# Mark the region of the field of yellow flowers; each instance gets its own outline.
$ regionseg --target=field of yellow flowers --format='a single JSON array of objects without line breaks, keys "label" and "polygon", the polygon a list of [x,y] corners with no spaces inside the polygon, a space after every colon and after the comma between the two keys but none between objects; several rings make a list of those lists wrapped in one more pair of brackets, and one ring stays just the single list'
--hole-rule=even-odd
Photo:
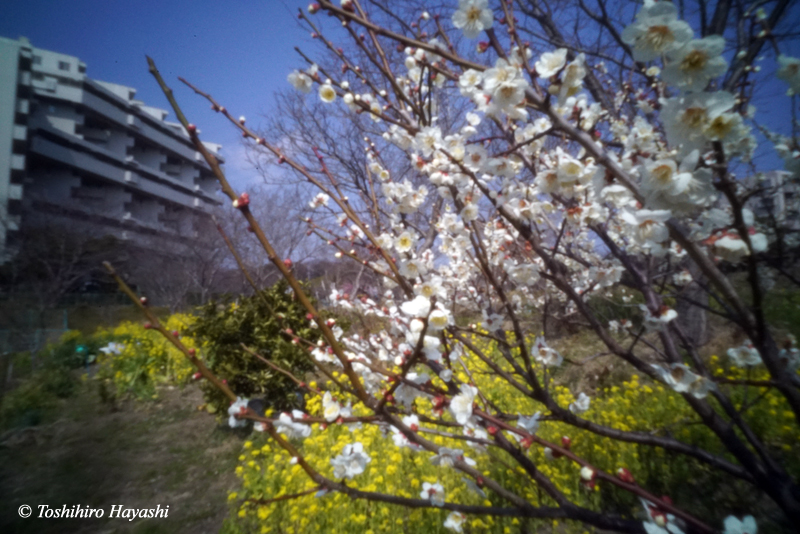
[{"label": "field of yellow flowers", "polygon": [[[353,501],[341,494],[316,495],[315,491],[296,499],[261,504],[265,501],[314,489],[314,485],[286,453],[270,444],[264,437],[260,436],[246,442],[236,472],[242,483],[242,489],[229,495],[236,517],[228,523],[229,532],[275,532],[293,534],[308,532],[350,533],[355,532],[447,532],[442,525],[447,513],[439,510],[411,510],[387,504]],[[639,483],[654,491],[671,497],[677,504],[699,514],[721,504],[748,509],[755,507],[749,490],[689,459],[671,456],[661,450],[605,439],[543,417],[537,434],[553,443],[565,436],[570,438],[574,452],[609,473],[625,466]],[[361,442],[372,458],[365,472],[351,482],[359,489],[417,498],[423,482],[443,484],[448,502],[503,506],[451,468],[432,465],[430,453],[396,447],[375,425],[356,429],[339,423],[325,427],[314,425],[311,437],[298,444],[306,459],[328,477],[333,473],[329,461],[348,443]],[[633,374],[620,384],[599,390],[584,418],[622,430],[657,431],[722,454],[722,447],[704,426],[695,424],[696,416],[678,394]],[[749,406],[744,415],[796,471],[800,466],[800,434],[792,423],[793,415],[780,396],[765,388],[749,388],[733,399]],[[579,468],[565,459],[547,459],[543,450],[532,446],[526,453],[563,492],[583,506],[626,513],[637,510],[639,502],[630,494],[599,484],[592,491],[580,483]],[[554,505],[515,464],[496,452],[471,448],[461,441],[434,434],[428,436],[441,446],[463,450],[488,475],[527,498],[534,505]],[[541,410],[534,401],[522,397],[502,380],[487,373],[477,373],[472,376],[482,391],[506,411],[528,414]],[[469,532],[520,532],[519,520],[487,517],[469,517]],[[747,373],[712,355],[709,362],[718,377],[764,379],[758,371]],[[567,408],[576,398],[552,376],[549,383],[560,405]],[[306,408],[311,415],[322,416],[321,398],[308,394]],[[682,488],[708,484],[704,498],[697,500],[695,490],[690,501]],[[417,414],[433,416],[433,404],[417,399]],[[558,521],[531,523],[526,528],[558,527]],[[562,525],[559,530],[583,532],[582,526]],[[353,408],[354,416],[367,413],[358,403]],[[469,361],[467,368],[481,369],[479,361]]]},{"label": "field of yellow flowers", "polygon": [[[244,444],[236,471],[241,486],[228,496],[232,512],[223,530],[229,534],[248,532],[299,534],[309,532],[343,533],[362,532],[447,532],[443,525],[447,513],[436,509],[408,509],[388,504],[353,500],[341,494],[318,494],[313,483],[284,451],[270,443],[265,435],[255,433]],[[603,438],[547,419],[545,412],[537,434],[554,443],[568,436],[573,451],[608,473],[626,467],[637,481],[653,492],[669,496],[680,506],[699,515],[724,503],[727,508],[748,510],[765,504],[753,502],[748,489],[694,461],[655,449]],[[441,483],[448,502],[503,505],[490,493],[485,493],[450,467],[433,465],[430,453],[397,447],[380,426],[335,424],[313,426],[312,436],[296,444],[307,460],[325,475],[332,476],[330,460],[348,444],[360,441],[372,459],[365,472],[349,483],[361,489],[417,498],[424,483]],[[621,430],[655,431],[724,455],[723,448],[703,425],[696,424],[696,416],[677,393],[632,373],[625,381],[596,390],[585,418]],[[194,371],[184,357],[155,332],[133,323],[124,323],[115,328],[97,332],[96,338],[125,346],[117,353],[102,354],[98,379],[113,384],[118,393],[132,393],[144,397],[155,395],[159,384],[185,384]],[[793,472],[800,469],[800,434],[782,397],[767,388],[737,386],[733,399],[737,405],[745,407],[744,416]],[[533,445],[525,454],[566,494],[583,506],[632,514],[640,507],[636,499],[623,491],[599,484],[592,490],[581,484],[578,467],[566,459],[548,459],[542,449]],[[462,450],[488,475],[527,498],[533,505],[554,505],[503,453],[473,448],[421,423],[419,430],[443,447]],[[468,361],[467,368],[479,370],[470,378],[505,411],[529,415],[543,409],[530,399],[525,398],[483,367],[480,361]],[[505,533],[544,527],[583,533],[582,526],[530,520],[523,526],[518,519],[469,516],[468,531]],[[708,363],[717,376],[733,380],[746,379],[755,381],[766,379],[766,371],[740,369],[730,364],[726,357],[710,356]],[[566,408],[576,399],[558,375],[547,378],[558,404]],[[179,314],[165,320],[168,329],[184,333],[192,323],[192,316]],[[308,393],[305,408],[308,414],[322,416],[321,397]],[[419,416],[433,416],[433,405],[429,400],[417,399],[416,410]],[[353,415],[366,415],[364,406],[340,396],[340,403],[353,402]],[[471,341],[492,353],[492,344],[475,335]],[[183,337],[184,344],[202,350],[190,337]],[[305,492],[300,498],[272,501],[278,498]],[[703,484],[709,488],[698,499],[696,489]],[[461,371],[460,381],[470,381]],[[311,382],[312,388],[328,386]],[[505,365],[498,356],[497,365]]]}]

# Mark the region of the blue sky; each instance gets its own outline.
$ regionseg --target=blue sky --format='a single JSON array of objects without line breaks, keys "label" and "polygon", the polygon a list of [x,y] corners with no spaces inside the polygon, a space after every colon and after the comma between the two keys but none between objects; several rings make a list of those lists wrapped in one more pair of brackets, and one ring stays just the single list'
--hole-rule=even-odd
[{"label": "blue sky", "polygon": [[286,77],[289,72],[302,64],[293,47],[300,46],[309,49],[310,37],[296,22],[297,9],[308,4],[308,0],[237,0],[224,2],[203,0],[154,1],[88,0],[14,0],[5,3],[0,21],[0,36],[15,39],[21,36],[28,37],[33,46],[79,57],[87,66],[87,75],[93,78],[137,88],[137,98],[150,105],[167,109],[169,105],[147,69],[145,54],[152,56],[166,80],[172,87],[187,116],[201,128],[203,139],[221,144],[228,159],[227,171],[234,183],[240,184],[257,178],[240,159],[241,138],[220,116],[210,110],[209,105],[177,80],[177,76],[182,76],[213,95],[236,115],[246,115],[248,123],[258,126],[260,114],[269,114],[275,90],[287,87]]},{"label": "blue sky", "polygon": [[[222,144],[229,178],[238,186],[259,178],[242,157],[241,138],[231,126],[210,110],[208,104],[176,79],[180,75],[212,94],[234,114],[247,116],[249,125],[258,126],[261,115],[273,112],[273,91],[289,87],[285,77],[294,68],[304,65],[293,49],[297,45],[309,52],[316,47],[309,34],[300,27],[296,18],[297,8],[307,8],[309,0],[232,0],[224,2],[205,0],[141,0],[137,2],[114,0],[7,0],[0,22],[0,36],[15,39],[20,36],[27,36],[34,46],[76,56],[85,62],[89,77],[137,88],[137,97],[149,105],[168,108],[168,103],[146,68],[145,54],[152,56],[167,81],[173,88],[187,116],[201,128],[203,139]],[[790,101],[785,98],[786,85],[775,79],[763,85],[753,103],[759,107],[759,120],[780,131],[788,128],[785,113]],[[768,168],[781,166],[771,147],[762,144],[757,153]],[[798,42],[787,43],[785,52],[796,52]],[[770,59],[764,65],[768,73],[775,70]]]}]

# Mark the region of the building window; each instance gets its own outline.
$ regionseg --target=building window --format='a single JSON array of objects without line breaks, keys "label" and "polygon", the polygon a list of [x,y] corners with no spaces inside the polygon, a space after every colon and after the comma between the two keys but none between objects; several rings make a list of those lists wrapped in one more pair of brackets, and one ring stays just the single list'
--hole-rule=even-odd
[{"label": "building window", "polygon": [[70,69],[70,64],[67,62],[63,61],[59,61],[58,66],[59,70],[65,71],[69,71]]},{"label": "building window", "polygon": [[33,58],[33,64],[36,65],[41,65],[42,63],[42,56],[34,55]]}]

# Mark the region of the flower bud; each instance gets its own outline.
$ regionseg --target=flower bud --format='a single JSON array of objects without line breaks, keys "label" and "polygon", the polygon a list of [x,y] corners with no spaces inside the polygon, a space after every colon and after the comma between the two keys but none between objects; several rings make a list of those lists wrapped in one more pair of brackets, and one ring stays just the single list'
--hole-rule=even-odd
[{"label": "flower bud", "polygon": [[634,484],[635,480],[631,473],[628,469],[624,467],[620,467],[617,471],[617,475],[620,480],[627,483]]},{"label": "flower bud", "polygon": [[315,14],[319,11],[321,7],[319,3],[313,2],[315,3],[310,3],[307,8],[308,12],[311,14]]},{"label": "flower bud", "polygon": [[196,354],[196,350],[195,348],[191,348],[187,351],[190,356],[195,356]]},{"label": "flower bud", "polygon": [[234,200],[232,204],[235,209],[241,209],[249,205],[250,201],[248,192],[242,192],[238,198]]},{"label": "flower bud", "polygon": [[148,304],[148,300],[147,297],[142,296],[144,297],[140,297],[140,303],[144,306],[146,306]]},{"label": "flower bud", "polygon": [[580,475],[583,481],[590,481],[594,479],[595,477],[595,471],[591,468],[587,466],[583,466],[580,472]]},{"label": "flower bud", "polygon": [[189,123],[186,128],[190,136],[192,136],[196,134],[197,129],[196,125]]},{"label": "flower bud", "polygon": [[202,373],[198,372],[195,372],[192,376],[193,380],[198,380],[202,378]]}]

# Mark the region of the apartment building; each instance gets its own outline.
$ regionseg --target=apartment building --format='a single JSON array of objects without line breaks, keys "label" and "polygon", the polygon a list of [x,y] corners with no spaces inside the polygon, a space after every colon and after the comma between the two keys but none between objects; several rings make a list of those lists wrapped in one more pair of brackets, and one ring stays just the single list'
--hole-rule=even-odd
[{"label": "apartment building", "polygon": [[[178,253],[182,244],[200,238],[208,228],[208,209],[220,203],[216,179],[180,124],[166,121],[167,111],[149,106],[135,98],[136,89],[89,78],[86,74],[86,65],[76,57],[37,48],[24,38],[17,40],[0,38],[0,264],[12,258],[20,243],[20,231],[25,228],[58,227],[97,237],[110,235],[146,250]],[[221,163],[218,144],[204,143]]]}]

